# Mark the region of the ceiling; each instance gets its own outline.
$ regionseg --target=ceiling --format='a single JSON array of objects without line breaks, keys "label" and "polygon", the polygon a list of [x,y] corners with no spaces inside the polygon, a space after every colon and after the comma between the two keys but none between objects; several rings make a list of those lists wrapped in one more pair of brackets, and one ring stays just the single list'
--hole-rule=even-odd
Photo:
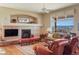
[{"label": "ceiling", "polygon": [[19,9],[20,10],[34,12],[39,13],[43,13],[42,8],[44,8],[45,6],[45,8],[50,10],[53,11],[58,10],[56,9],[64,8],[75,4],[73,3],[0,3],[1,8],[2,7],[6,7],[15,9]]}]

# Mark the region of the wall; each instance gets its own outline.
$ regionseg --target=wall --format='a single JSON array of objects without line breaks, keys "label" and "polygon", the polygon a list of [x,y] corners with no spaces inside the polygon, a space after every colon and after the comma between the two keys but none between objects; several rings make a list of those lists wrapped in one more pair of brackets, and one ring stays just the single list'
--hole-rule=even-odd
[{"label": "wall", "polygon": [[50,25],[50,14],[45,14],[41,15],[43,16],[42,20],[43,18],[42,22],[43,26],[42,27],[41,33],[46,33],[48,27],[49,29]]},{"label": "wall", "polygon": [[[78,34],[79,34],[78,27],[79,20],[78,22],[79,18],[79,4],[76,5],[68,7],[58,10],[55,11],[48,14],[45,14],[43,19],[44,23],[42,24],[46,25],[42,28],[45,29],[46,29],[50,27],[50,17],[53,16],[51,17],[61,16],[74,15],[74,27],[72,31],[73,32],[77,33]],[[44,30],[43,32],[45,32]],[[45,27],[46,26],[48,27]]]},{"label": "wall", "polygon": [[10,23],[10,17],[11,15],[15,15],[20,14],[33,16],[37,18],[38,20],[39,25],[41,22],[41,16],[40,15],[36,13],[30,12],[26,11],[28,12],[19,10],[16,9],[13,9],[2,7],[0,7],[0,24],[6,24]]},{"label": "wall", "polygon": [[[38,19],[38,23],[39,25],[41,24],[41,20],[42,20],[42,18],[40,14],[34,13],[33,12],[23,11],[22,10],[17,10],[17,9],[10,9],[10,8],[0,7],[0,25],[7,25],[12,23],[10,23],[10,17],[11,15],[19,15],[20,14],[20,15],[23,14],[23,15],[29,15],[30,16],[36,17]],[[39,26],[34,28],[32,27],[33,31],[32,32],[34,32],[34,29],[36,34],[38,34],[38,31],[39,31],[39,34],[40,34],[40,30],[41,28]],[[0,33],[3,36],[3,34],[1,30],[1,28],[0,28]],[[37,31],[37,30],[39,30]],[[33,25],[33,24],[32,24]],[[1,26],[0,27],[1,27]],[[36,32],[37,32],[37,33]],[[2,33],[2,34],[1,33]]]}]

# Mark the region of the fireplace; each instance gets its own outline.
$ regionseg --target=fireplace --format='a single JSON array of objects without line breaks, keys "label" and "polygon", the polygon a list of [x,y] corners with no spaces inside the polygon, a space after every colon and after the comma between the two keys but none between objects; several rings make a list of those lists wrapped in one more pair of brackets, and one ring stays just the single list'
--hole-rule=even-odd
[{"label": "fireplace", "polygon": [[29,29],[22,29],[21,32],[21,38],[30,38],[31,36],[31,30]]},{"label": "fireplace", "polygon": [[[17,40],[21,38],[28,38],[31,37],[33,35],[35,36],[35,35],[39,35],[39,29],[40,29],[40,26],[37,25],[31,24],[30,25],[29,24],[5,24],[5,25],[3,25],[2,32],[1,33],[2,35],[1,36],[2,36],[2,39],[5,39],[6,40],[7,39],[7,40]],[[28,26],[29,25],[29,26]]]},{"label": "fireplace", "polygon": [[18,29],[5,29],[4,32],[4,36],[7,37],[18,36]]}]

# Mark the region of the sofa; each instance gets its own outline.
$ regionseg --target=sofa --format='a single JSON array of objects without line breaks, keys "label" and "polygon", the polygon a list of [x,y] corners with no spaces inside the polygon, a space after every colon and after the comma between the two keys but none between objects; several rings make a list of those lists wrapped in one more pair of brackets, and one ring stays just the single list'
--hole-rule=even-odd
[{"label": "sofa", "polygon": [[37,55],[62,55],[64,51],[64,47],[68,42],[68,40],[57,40],[59,41],[55,41],[50,44],[52,45],[47,44],[47,45],[42,44],[44,45],[38,44],[33,47],[33,49]]}]

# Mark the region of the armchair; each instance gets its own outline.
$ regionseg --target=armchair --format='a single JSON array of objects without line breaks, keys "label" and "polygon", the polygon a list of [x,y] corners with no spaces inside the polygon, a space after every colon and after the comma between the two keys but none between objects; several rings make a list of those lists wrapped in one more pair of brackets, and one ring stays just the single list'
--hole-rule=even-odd
[{"label": "armchair", "polygon": [[72,38],[72,39],[70,43],[71,54],[76,54],[76,50],[78,47],[78,39],[79,38],[76,37]]},{"label": "armchair", "polygon": [[78,37],[74,37],[68,42],[70,43],[65,46],[64,54],[67,55],[77,54],[78,42]]}]

